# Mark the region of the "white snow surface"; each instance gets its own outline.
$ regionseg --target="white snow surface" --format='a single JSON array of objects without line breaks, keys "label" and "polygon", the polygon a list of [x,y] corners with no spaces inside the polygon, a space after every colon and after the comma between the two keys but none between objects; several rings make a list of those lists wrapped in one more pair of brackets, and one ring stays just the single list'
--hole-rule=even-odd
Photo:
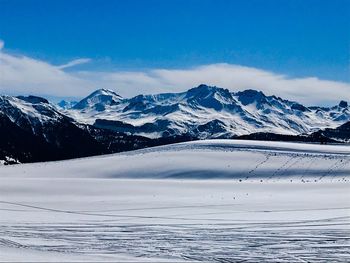
[{"label": "white snow surface", "polygon": [[290,143],[224,140],[208,140],[157,147],[125,153],[65,161],[7,166],[0,167],[0,261],[152,261],[283,262],[349,262],[350,216],[350,147],[345,145],[321,145]]}]

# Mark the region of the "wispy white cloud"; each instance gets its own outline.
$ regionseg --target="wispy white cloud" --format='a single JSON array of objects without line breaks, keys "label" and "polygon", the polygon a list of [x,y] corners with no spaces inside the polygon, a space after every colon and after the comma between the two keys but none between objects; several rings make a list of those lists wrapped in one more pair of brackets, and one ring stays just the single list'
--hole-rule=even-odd
[{"label": "wispy white cloud", "polygon": [[11,55],[1,52],[0,55],[0,93],[13,94],[26,94],[62,96],[81,96],[87,92],[85,86],[90,85],[88,82],[73,76],[54,66],[46,62],[34,59],[24,56],[17,56]]},{"label": "wispy white cloud", "polygon": [[98,88],[107,88],[115,91],[123,96],[130,97],[141,93],[146,94],[165,92],[180,92],[203,83],[226,88],[235,91],[252,88],[260,90],[269,95],[273,94],[284,98],[301,102],[308,105],[317,104],[336,104],[340,99],[350,100],[350,83],[319,79],[315,77],[299,78],[291,78],[287,76],[255,68],[229,64],[213,64],[184,69],[153,69],[142,71],[72,71],[68,72],[63,69],[91,61],[87,59],[78,59],[58,67],[46,62],[24,56],[15,56],[0,50],[0,93],[15,94],[33,94],[46,96],[67,97],[82,97]]},{"label": "wispy white cloud", "polygon": [[3,40],[0,39],[0,50],[2,50],[5,44]]},{"label": "wispy white cloud", "polygon": [[59,69],[64,69],[72,67],[79,65],[84,64],[91,62],[91,59],[89,58],[78,58],[80,59],[76,59],[69,62],[65,64],[58,66],[56,67]]}]

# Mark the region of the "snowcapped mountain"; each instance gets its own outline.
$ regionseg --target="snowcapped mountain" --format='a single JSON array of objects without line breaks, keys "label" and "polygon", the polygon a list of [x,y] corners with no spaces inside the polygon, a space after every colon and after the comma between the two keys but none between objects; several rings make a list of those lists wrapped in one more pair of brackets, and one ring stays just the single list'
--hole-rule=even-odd
[{"label": "snowcapped mountain", "polygon": [[69,109],[63,109],[50,103],[46,99],[34,96],[0,96],[0,159],[8,163],[17,162],[28,162],[64,159],[117,152],[196,139],[211,138],[236,138],[317,142],[350,142],[349,132],[350,108],[344,100],[334,107],[306,107],[298,103],[282,99],[275,96],[267,96],[258,91],[250,90],[235,93],[221,88],[201,85],[185,92],[150,95],[141,95],[131,98],[123,98],[114,92],[105,89],[96,91]]},{"label": "snowcapped mountain", "polygon": [[265,132],[281,134],[296,135],[314,132],[322,128],[335,128],[350,119],[350,109],[347,103],[343,101],[338,105],[330,108],[322,107],[306,107],[296,102],[290,101],[274,96],[266,96],[263,92],[252,90],[247,90],[235,93],[223,88],[213,87],[202,84],[185,92],[179,93],[169,93],[153,95],[139,95],[130,99],[121,97],[112,91],[104,90],[97,90],[65,113],[81,122],[90,124],[100,128],[152,137],[164,137],[185,134],[200,138],[225,138],[259,132]]},{"label": "snowcapped mountain", "polygon": [[94,92],[76,104],[75,104],[73,108],[76,109],[82,110],[87,109],[93,109],[99,112],[102,111],[106,110],[106,106],[109,106],[118,105],[122,99],[122,97],[112,91],[104,89],[99,89]]},{"label": "snowcapped mountain", "polygon": [[98,143],[90,134],[86,127],[77,123],[69,117],[61,113],[55,106],[51,104],[45,99],[39,97],[31,96],[26,97],[22,96],[16,97],[4,96],[0,96],[0,132],[2,135],[0,141],[0,156],[9,156],[14,159],[21,162],[31,161],[64,159],[90,155],[90,153],[100,154],[103,153],[103,149]]},{"label": "snowcapped mountain", "polygon": [[41,135],[43,132],[43,127],[47,124],[51,124],[58,123],[66,119],[68,120],[69,118],[58,111],[54,106],[49,103],[46,99],[34,96],[27,96],[29,97],[21,96],[17,97],[5,96],[0,96],[0,112],[5,115],[14,123],[22,128],[32,132],[35,135]]},{"label": "snowcapped mountain", "polygon": [[181,141],[189,140],[189,138],[176,138],[157,140],[153,140],[144,137],[129,135],[114,131],[98,128],[87,124],[79,123],[72,118],[66,115],[58,108],[43,98],[33,96],[23,97],[0,96],[0,163],[34,162],[41,161],[57,160],[112,153]]},{"label": "snowcapped mountain", "polygon": [[61,109],[70,109],[74,107],[78,102],[77,101],[73,101],[61,100],[61,101],[57,103],[57,106]]}]

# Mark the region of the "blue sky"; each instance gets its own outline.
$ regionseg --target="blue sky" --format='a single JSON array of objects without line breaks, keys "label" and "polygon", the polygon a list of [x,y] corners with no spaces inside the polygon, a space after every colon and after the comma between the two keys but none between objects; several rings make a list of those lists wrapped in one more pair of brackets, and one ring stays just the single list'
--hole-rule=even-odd
[{"label": "blue sky", "polygon": [[2,51],[13,55],[20,55],[45,62],[51,65],[62,65],[74,60],[83,58],[88,62],[75,67],[67,67],[66,71],[84,70],[89,71],[139,71],[151,69],[185,69],[221,63],[259,69],[294,78],[315,77],[319,79],[350,83],[350,1],[346,0],[321,1],[323,0],[249,0],[245,1],[177,0],[142,0],[64,1],[0,0],[0,39],[6,44]]}]

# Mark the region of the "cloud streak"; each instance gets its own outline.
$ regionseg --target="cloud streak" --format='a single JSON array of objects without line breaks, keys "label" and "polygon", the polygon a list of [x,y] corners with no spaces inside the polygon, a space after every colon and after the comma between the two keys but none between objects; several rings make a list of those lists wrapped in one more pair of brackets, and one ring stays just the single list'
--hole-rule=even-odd
[{"label": "cloud streak", "polygon": [[56,66],[47,62],[24,56],[17,56],[1,51],[0,53],[0,93],[13,95],[24,94],[32,94],[45,96],[66,97],[83,97],[94,90],[100,88],[112,89],[123,96],[129,97],[139,94],[148,94],[166,92],[180,92],[203,83],[230,89],[236,91],[247,89],[255,89],[263,91],[268,95],[274,95],[291,100],[295,100],[308,105],[322,104],[327,105],[335,104],[340,100],[350,100],[350,83],[322,80],[315,77],[299,78],[291,78],[287,76],[255,68],[229,64],[216,64],[206,65],[185,69],[153,69],[142,71],[65,71],[65,69],[81,64],[91,62],[86,58],[74,60],[64,65]]},{"label": "cloud streak", "polygon": [[89,58],[79,58],[81,59],[76,59],[69,62],[65,64],[58,66],[56,67],[59,69],[64,69],[72,67],[79,65],[84,64],[91,62],[91,59]]}]

